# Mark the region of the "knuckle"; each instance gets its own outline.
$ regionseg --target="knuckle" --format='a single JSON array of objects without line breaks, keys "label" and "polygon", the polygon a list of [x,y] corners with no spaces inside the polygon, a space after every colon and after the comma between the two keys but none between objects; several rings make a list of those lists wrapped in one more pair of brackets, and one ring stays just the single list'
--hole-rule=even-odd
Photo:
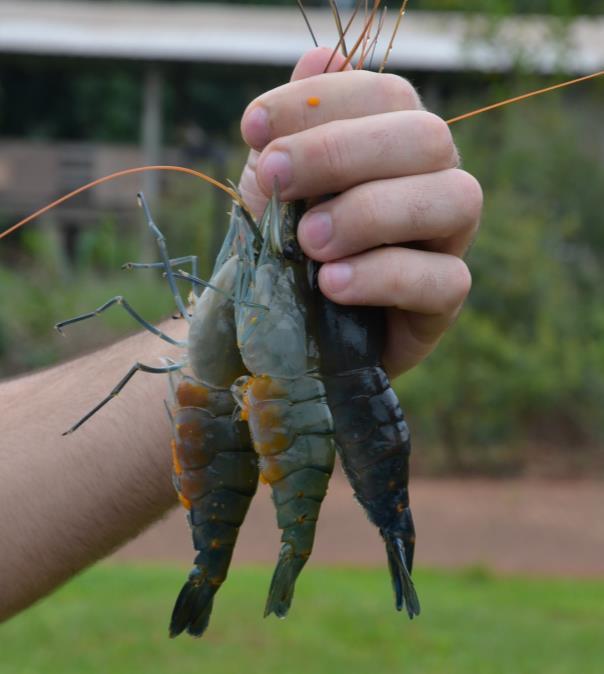
[{"label": "knuckle", "polygon": [[478,226],[483,204],[483,193],[481,185],[476,178],[469,173],[459,169],[455,169],[454,179],[456,183],[456,189],[461,198],[462,210],[463,215],[469,229],[474,229]]},{"label": "knuckle", "polygon": [[459,165],[459,156],[449,127],[441,117],[429,112],[424,112],[422,115],[423,131],[425,135],[426,145],[426,150],[433,162],[437,165],[443,167],[453,167]]},{"label": "knuckle", "polygon": [[384,293],[388,299],[387,304],[407,311],[412,303],[414,309],[427,304],[437,289],[437,280],[431,268],[427,267],[415,271],[405,264],[405,256],[395,249],[391,248],[385,250],[380,259],[380,264],[376,268],[376,278],[381,280]]},{"label": "knuckle", "polygon": [[322,135],[320,142],[320,153],[324,160],[326,170],[333,175],[339,175],[343,168],[349,164],[349,161],[346,143],[340,134],[327,132]]},{"label": "knuckle", "polygon": [[465,262],[460,258],[452,256],[450,262],[450,268],[448,274],[447,287],[449,292],[445,302],[444,309],[447,312],[453,312],[464,302],[470,291],[472,283],[472,279],[470,271]]},{"label": "knuckle", "polygon": [[367,232],[375,232],[377,225],[378,204],[376,202],[376,197],[374,191],[369,187],[364,187],[357,189],[356,202],[354,206],[355,213],[354,220],[356,221],[359,234],[359,238],[367,239]]},{"label": "knuckle", "polygon": [[478,220],[482,209],[483,197],[482,188],[480,184],[472,174],[460,169],[456,169],[457,180],[459,181],[459,185],[458,189],[463,196],[468,215],[472,221]]},{"label": "knuckle", "polygon": [[433,298],[439,295],[439,283],[436,275],[431,268],[425,268],[419,275],[416,282],[419,301],[420,305],[428,307],[433,303]]},{"label": "knuckle", "polygon": [[378,80],[382,89],[386,100],[393,102],[397,108],[404,109],[418,109],[422,107],[419,97],[415,89],[409,81],[397,75],[388,73],[390,74],[380,74]]},{"label": "knuckle", "polygon": [[387,290],[392,299],[391,304],[399,308],[404,309],[404,301],[409,294],[409,281],[400,265],[394,264],[389,264],[387,267],[387,277],[386,284]]},{"label": "knuckle", "polygon": [[419,192],[416,191],[408,200],[405,206],[406,212],[406,218],[408,237],[411,240],[422,240],[426,238],[426,224],[430,219],[430,214],[432,206],[431,200]]},{"label": "knuckle", "polygon": [[405,266],[401,264],[401,259],[391,254],[388,259],[383,259],[375,278],[380,278],[382,291],[389,299],[388,304],[406,310],[410,308],[421,313],[431,313],[446,316],[455,314],[463,303],[470,291],[472,281],[470,272],[466,264],[460,258],[447,255],[447,264],[442,261],[437,265],[426,264],[410,273],[406,272]]}]

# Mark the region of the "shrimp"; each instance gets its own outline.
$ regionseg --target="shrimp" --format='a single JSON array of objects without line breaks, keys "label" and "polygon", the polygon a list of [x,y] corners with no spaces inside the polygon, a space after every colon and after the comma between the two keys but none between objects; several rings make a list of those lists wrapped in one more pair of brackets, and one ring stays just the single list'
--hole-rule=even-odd
[{"label": "shrimp", "polygon": [[295,238],[296,206],[290,203],[280,207],[276,190],[262,219],[264,244],[258,255],[250,276],[242,286],[240,294],[248,302],[270,306],[270,311],[261,311],[248,304],[236,304],[236,323],[239,346],[244,363],[253,376],[239,378],[233,388],[249,426],[255,449],[259,456],[260,480],[271,485],[282,543],[277,564],[272,578],[265,608],[265,617],[271,613],[284,618],[291,605],[296,579],[309,558],[313,545],[318,515],[334,465],[333,424],[319,370],[319,359],[311,290],[308,278],[308,263],[301,253]]},{"label": "shrimp", "polygon": [[[159,267],[164,269],[181,315],[190,323],[187,342],[178,342],[145,321],[121,297],[110,300],[96,311],[57,324],[58,328],[93,316],[115,304],[123,306],[135,319],[164,340],[186,347],[187,354],[180,363],[170,363],[162,368],[153,368],[137,363],[106,398],[67,431],[73,432],[120,391],[137,370],[170,374],[170,398],[167,406],[174,433],[172,444],[173,482],[180,501],[187,510],[196,556],[193,569],[177,597],[169,626],[170,637],[176,636],[185,630],[193,636],[201,636],[208,626],[214,596],[226,578],[238,532],[257,488],[258,474],[257,460],[246,425],[236,415],[235,402],[229,388],[232,382],[246,372],[237,347],[233,308],[233,295],[239,271],[238,258],[231,254],[235,234],[241,229],[242,209],[235,203],[228,233],[218,256],[210,282],[201,281],[194,275],[174,274],[171,267],[184,262],[191,262],[196,273],[196,257],[169,259],[163,236],[153,221],[144,197],[139,195],[149,226],[156,236],[162,256],[160,263],[126,263],[125,268]],[[179,277],[207,287],[200,296],[192,295],[193,308],[190,316],[174,282]],[[187,365],[191,373],[182,372]]]},{"label": "shrimp", "polygon": [[233,293],[239,271],[238,259],[231,255],[233,236],[239,228],[240,208],[234,203],[231,225],[215,266],[210,282],[200,297],[195,299],[188,337],[188,361],[192,374],[171,373],[171,394],[168,406],[174,434],[172,443],[173,481],[180,500],[188,512],[194,547],[198,553],[191,571],[176,600],[169,627],[170,636],[174,637],[186,630],[192,636],[201,636],[208,626],[214,596],[226,578],[239,530],[257,488],[258,474],[257,461],[246,426],[235,414],[235,402],[230,391],[231,383],[246,372],[237,348],[233,309]]},{"label": "shrimp", "polygon": [[336,446],[345,472],[357,498],[373,524],[377,526],[385,543],[397,611],[405,606],[410,619],[420,614],[420,606],[411,577],[415,538],[415,533],[408,492],[410,441],[409,430],[399,403],[381,363],[385,330],[385,317],[383,308],[344,306],[335,304],[323,296],[315,283],[315,294],[319,319],[319,343],[321,354],[321,367],[330,408],[334,418]]}]

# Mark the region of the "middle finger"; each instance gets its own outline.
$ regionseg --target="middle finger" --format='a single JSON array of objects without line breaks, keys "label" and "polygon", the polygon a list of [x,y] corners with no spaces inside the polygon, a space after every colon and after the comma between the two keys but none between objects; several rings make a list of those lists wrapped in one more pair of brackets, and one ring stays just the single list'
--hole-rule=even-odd
[{"label": "middle finger", "polygon": [[272,193],[274,182],[278,178],[282,200],[290,200],[339,192],[364,182],[432,172],[454,167],[458,162],[458,156],[448,127],[442,119],[426,111],[401,111],[328,123],[270,142],[259,157],[256,174],[259,186],[268,196]]}]

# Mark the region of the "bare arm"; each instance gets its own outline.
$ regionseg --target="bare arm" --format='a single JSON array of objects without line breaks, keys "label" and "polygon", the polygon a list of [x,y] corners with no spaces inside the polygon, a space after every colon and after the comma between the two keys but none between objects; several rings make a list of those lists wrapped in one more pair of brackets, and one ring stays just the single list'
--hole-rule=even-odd
[{"label": "bare arm", "polygon": [[[24,608],[82,569],[130,538],[161,515],[175,503],[175,494],[170,482],[170,428],[163,405],[167,384],[165,375],[137,373],[120,395],[75,433],[62,437],[62,433],[109,392],[136,360],[159,366],[158,358],[165,354],[178,359],[178,350],[147,332],[127,339],[111,347],[60,366],[0,385],[0,621]],[[185,322],[170,321],[164,328],[174,337],[184,337]]]},{"label": "bare arm", "polygon": [[[305,253],[324,264],[319,281],[327,297],[344,304],[370,304],[388,307],[389,339],[384,361],[395,375],[420,362],[434,347],[458,313],[469,290],[470,274],[461,258],[476,232],[481,206],[481,190],[475,179],[457,168],[457,154],[445,122],[424,111],[411,85],[402,79],[361,72],[321,74],[331,51],[318,49],[305,54],[295,69],[292,83],[261,96],[248,107],[242,122],[243,137],[253,149],[240,185],[246,199],[259,213],[278,175],[285,199],[329,193],[339,195],[310,210],[300,224],[299,238]],[[0,385],[0,619],[8,617],[129,538],[166,511],[175,500],[170,482],[169,426],[161,403],[166,387],[165,376],[137,374],[122,395],[76,433],[63,439],[60,434],[104,396],[137,360],[152,364],[161,354],[178,358],[173,349],[146,333],[92,355],[54,369]],[[186,326],[172,322],[165,329],[175,337],[183,338]],[[318,107],[308,107],[309,96],[322,101]]]}]

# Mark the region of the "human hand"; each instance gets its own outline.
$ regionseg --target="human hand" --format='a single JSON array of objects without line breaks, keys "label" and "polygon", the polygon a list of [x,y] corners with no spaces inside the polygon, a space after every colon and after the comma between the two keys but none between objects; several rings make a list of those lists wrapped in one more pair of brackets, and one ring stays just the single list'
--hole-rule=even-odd
[{"label": "human hand", "polygon": [[[290,83],[261,95],[248,106],[241,121],[242,136],[252,149],[240,182],[241,194],[257,215],[262,212],[277,176],[284,201],[330,194],[338,195],[312,207],[300,220],[298,242],[309,257],[324,263],[318,276],[322,292],[334,302],[349,305],[374,305],[387,307],[388,329],[384,363],[391,376],[399,374],[426,358],[458,314],[471,286],[471,274],[462,259],[477,231],[482,204],[481,186],[471,175],[457,168],[459,157],[447,125],[442,119],[424,110],[415,89],[401,77],[362,71],[323,72],[332,50],[319,48],[306,53],[296,65]],[[338,54],[329,70],[338,71],[344,59]],[[307,99],[316,98],[319,104],[311,107]]]}]

